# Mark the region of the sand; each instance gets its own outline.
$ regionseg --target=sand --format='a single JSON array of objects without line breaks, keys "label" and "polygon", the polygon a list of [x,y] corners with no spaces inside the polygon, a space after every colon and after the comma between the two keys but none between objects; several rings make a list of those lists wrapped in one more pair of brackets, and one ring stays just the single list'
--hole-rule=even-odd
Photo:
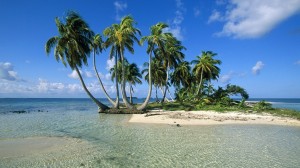
[{"label": "sand", "polygon": [[0,159],[9,158],[19,157],[26,156],[34,154],[41,154],[60,151],[62,149],[68,148],[72,145],[79,143],[79,140],[73,138],[59,137],[29,137],[27,138],[20,138],[4,139],[0,139],[0,148],[1,150],[0,155]]},{"label": "sand", "polygon": [[269,114],[256,114],[237,112],[230,112],[222,113],[210,111],[171,111],[173,112],[168,111],[156,110],[157,111],[152,111],[146,114],[133,114],[129,122],[132,123],[142,123],[161,124],[165,124],[181,126],[186,125],[209,125],[232,124],[266,124],[281,125],[300,126],[300,121],[295,119],[285,117],[281,117],[273,116]]}]

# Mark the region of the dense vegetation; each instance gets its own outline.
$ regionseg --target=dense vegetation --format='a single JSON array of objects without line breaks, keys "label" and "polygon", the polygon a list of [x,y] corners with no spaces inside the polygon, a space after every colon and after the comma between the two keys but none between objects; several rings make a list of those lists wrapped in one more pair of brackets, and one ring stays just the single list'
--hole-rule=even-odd
[{"label": "dense vegetation", "polygon": [[[202,55],[194,56],[197,58],[190,62],[184,60],[185,56],[183,52],[186,48],[182,44],[173,34],[165,31],[168,25],[164,23],[158,23],[150,27],[151,34],[140,38],[141,34],[140,30],[135,27],[136,23],[131,16],[125,16],[119,24],[113,24],[103,31],[103,36],[99,34],[95,34],[89,27],[87,23],[76,13],[71,10],[62,22],[59,18],[54,19],[58,30],[58,35],[51,38],[46,42],[45,49],[48,55],[54,47],[54,55],[57,61],[61,61],[65,66],[69,65],[71,69],[77,72],[82,85],[89,97],[96,103],[99,108],[99,112],[113,112],[113,109],[120,113],[127,111],[139,112],[146,109],[150,99],[152,91],[152,86],[154,86],[156,91],[156,97],[158,104],[153,104],[147,109],[159,107],[170,110],[174,109],[195,110],[217,110],[215,111],[245,110],[249,109],[245,102],[249,97],[248,93],[241,87],[236,85],[228,85],[224,88],[220,87],[216,89],[210,82],[219,78],[221,61],[215,58],[217,54],[211,51],[202,51]],[[94,69],[102,89],[111,104],[111,107],[106,106],[93,96],[86,86],[79,70],[83,65],[87,65],[88,59],[91,53],[93,54]],[[103,49],[109,49],[110,53],[110,59],[114,59],[116,65],[110,71],[115,84],[116,94],[114,99],[107,93],[98,72],[96,62],[96,55],[100,55]],[[134,44],[141,45],[147,41],[147,50],[145,51],[149,56],[149,61],[144,63],[144,68],[141,72],[135,63],[129,63],[124,54],[126,50],[134,54]],[[142,74],[149,85],[148,94],[146,100],[140,105],[134,105],[132,99],[132,95],[134,91],[132,86],[138,84],[142,84]],[[172,85],[175,89],[176,102],[165,104],[167,100],[166,95]],[[256,111],[267,110],[271,109],[267,103],[261,102],[253,107]],[[239,95],[243,98],[240,103],[229,98],[233,95]],[[130,89],[130,100],[129,100],[125,89],[127,84]],[[158,99],[157,90],[161,90],[163,95],[161,100]],[[124,104],[120,108],[120,89]]]}]

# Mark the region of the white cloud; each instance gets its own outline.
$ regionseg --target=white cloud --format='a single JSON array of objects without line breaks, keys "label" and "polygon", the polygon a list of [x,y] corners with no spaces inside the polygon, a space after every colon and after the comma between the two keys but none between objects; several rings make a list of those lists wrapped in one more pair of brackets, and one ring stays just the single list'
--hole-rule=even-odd
[{"label": "white cloud", "polygon": [[227,9],[225,13],[225,20],[226,22],[221,32],[217,33],[217,35],[226,36],[230,36],[236,38],[257,38],[262,36],[270,31],[277,25],[284,20],[300,11],[300,0],[247,0],[230,0]]},{"label": "white cloud", "polygon": [[[89,71],[83,71],[79,70],[81,74],[82,77],[85,78],[90,78],[94,77],[93,73]],[[68,74],[68,77],[75,79],[79,79],[79,77],[76,71],[74,69],[71,74]]]},{"label": "white cloud", "polygon": [[262,69],[263,69],[264,65],[262,61],[258,61],[254,67],[252,68],[252,72],[254,75],[258,75]]},{"label": "white cloud", "polygon": [[221,75],[220,77],[220,81],[223,83],[229,83],[232,78],[232,74],[224,74],[226,75]]},{"label": "white cloud", "polygon": [[214,9],[210,17],[209,18],[208,23],[210,23],[216,21],[222,21],[224,19],[221,14],[221,13],[215,10]]},{"label": "white cloud", "polygon": [[175,14],[175,16],[168,28],[165,29],[166,32],[170,32],[171,33],[179,40],[183,40],[183,38],[181,25],[182,21],[183,23],[184,17],[183,15],[186,10],[184,6],[184,5],[181,0],[176,0],[176,9],[177,7]]},{"label": "white cloud", "polygon": [[110,69],[114,67],[115,63],[114,56],[112,59],[108,59],[106,63],[106,70],[109,71],[110,71]]},{"label": "white cloud", "polygon": [[116,12],[116,18],[114,18],[118,21],[122,20],[121,19],[120,12],[121,12],[127,9],[127,3],[119,1],[115,1],[114,4],[114,5]]},{"label": "white cloud", "polygon": [[38,91],[43,93],[54,92],[58,92],[56,91],[60,92],[64,90],[65,89],[65,85],[62,83],[56,82],[58,83],[51,83],[46,80],[39,78],[39,82],[37,86]]},{"label": "white cloud", "polygon": [[14,71],[14,68],[12,64],[8,62],[0,62],[0,80],[3,79],[1,80],[16,81],[17,79],[17,73],[18,72]]}]

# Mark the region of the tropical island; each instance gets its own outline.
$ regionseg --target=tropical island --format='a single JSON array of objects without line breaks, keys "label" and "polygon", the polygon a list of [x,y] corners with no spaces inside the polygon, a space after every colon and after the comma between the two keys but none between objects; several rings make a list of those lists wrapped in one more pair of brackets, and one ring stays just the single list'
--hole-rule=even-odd
[{"label": "tropical island", "polygon": [[[212,86],[212,81],[218,79],[221,70],[218,66],[223,62],[215,58],[218,55],[212,51],[204,51],[194,60],[190,62],[184,60],[185,56],[183,52],[187,48],[171,33],[164,30],[169,26],[167,24],[160,22],[150,27],[150,35],[139,38],[141,34],[140,30],[135,27],[136,23],[132,16],[126,16],[122,18],[120,23],[113,24],[104,30],[102,35],[94,33],[77,12],[69,11],[64,21],[56,17],[55,21],[58,31],[58,35],[51,38],[46,42],[45,49],[48,56],[54,48],[54,55],[56,60],[76,71],[78,75],[83,88],[87,94],[95,103],[98,107],[100,113],[138,114],[151,112],[144,117],[159,115],[165,115],[171,111],[178,111],[167,115],[171,118],[184,119],[200,119],[205,120],[210,119],[221,122],[228,120],[249,121],[260,120],[264,115],[272,115],[284,118],[284,122],[288,122],[286,118],[291,118],[291,122],[298,125],[300,121],[300,113],[296,111],[284,109],[273,109],[270,103],[264,101],[253,103],[246,102],[249,96],[245,89],[236,85],[228,84],[225,88]],[[110,71],[115,85],[116,91],[115,100],[107,92],[98,73],[96,62],[96,55],[100,55],[104,49],[110,50],[110,58],[114,59],[115,65]],[[91,53],[93,56],[94,69],[103,92],[112,106],[107,106],[94,97],[92,93],[87,88],[80,72],[80,68],[87,65],[87,61]],[[125,55],[126,50],[134,55],[134,44],[142,45],[147,41],[147,50],[145,51],[149,56],[149,62],[144,63],[144,70],[140,71],[138,67],[135,63],[129,63]],[[133,85],[141,84],[143,75],[149,86],[147,97],[142,104],[134,104],[133,99]],[[171,100],[167,99],[166,94],[171,86],[175,87],[175,100]],[[155,88],[156,96],[156,103],[150,103],[150,100],[153,86]],[[159,100],[157,94],[157,90],[161,90],[163,97]],[[235,95],[239,95],[241,99],[240,101],[230,98]],[[224,117],[224,112],[236,112],[235,117],[230,113]],[[129,89],[129,101],[126,91],[127,86]],[[211,110],[221,114],[211,114]],[[122,98],[122,105],[120,102],[120,90]],[[259,115],[251,119],[250,115]],[[183,113],[187,111],[193,111],[190,113]],[[277,119],[271,118],[271,122]],[[243,114],[247,116],[238,117]],[[205,114],[203,111],[210,111]],[[195,114],[196,110],[200,114]],[[198,111],[202,111],[204,115]]]}]

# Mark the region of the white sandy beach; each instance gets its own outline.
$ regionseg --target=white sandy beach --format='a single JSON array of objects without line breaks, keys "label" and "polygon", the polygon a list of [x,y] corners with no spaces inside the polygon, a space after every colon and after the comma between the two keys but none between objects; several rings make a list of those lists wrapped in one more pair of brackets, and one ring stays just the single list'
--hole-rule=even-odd
[{"label": "white sandy beach", "polygon": [[210,111],[173,111],[171,112],[158,110],[156,111],[152,111],[146,114],[133,114],[129,122],[132,123],[142,123],[161,124],[178,125],[176,126],[189,125],[208,125],[231,124],[266,124],[281,125],[300,126],[300,121],[295,119],[284,117],[280,117],[274,116],[267,114],[256,114],[237,112],[231,112],[221,113]]}]

